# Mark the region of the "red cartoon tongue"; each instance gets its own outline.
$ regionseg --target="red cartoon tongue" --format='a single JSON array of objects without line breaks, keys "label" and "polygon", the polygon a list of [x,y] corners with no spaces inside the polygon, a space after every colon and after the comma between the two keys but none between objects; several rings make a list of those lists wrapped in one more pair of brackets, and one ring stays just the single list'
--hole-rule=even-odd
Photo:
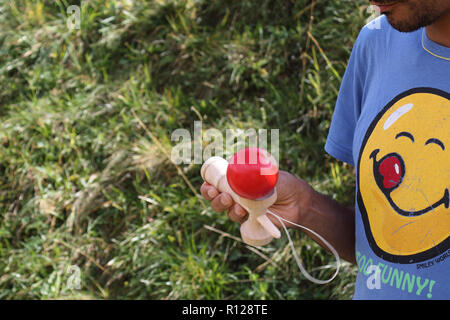
[{"label": "red cartoon tongue", "polygon": [[398,185],[401,181],[403,174],[400,159],[396,156],[389,156],[380,163],[379,168],[379,172],[383,177],[383,185],[386,189],[390,189]]}]

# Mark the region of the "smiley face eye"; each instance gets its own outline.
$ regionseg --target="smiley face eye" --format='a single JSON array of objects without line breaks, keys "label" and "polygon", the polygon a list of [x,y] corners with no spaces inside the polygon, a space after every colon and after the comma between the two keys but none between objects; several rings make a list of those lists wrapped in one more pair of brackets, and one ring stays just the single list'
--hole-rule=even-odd
[{"label": "smiley face eye", "polygon": [[404,131],[399,133],[398,133],[395,138],[395,139],[399,139],[397,138],[404,136],[402,137],[406,137],[409,138],[412,142],[416,141],[414,139],[414,137],[411,133]]},{"label": "smiley face eye", "polygon": [[428,140],[426,140],[428,141],[424,144],[427,145],[431,143],[433,143],[439,145],[443,151],[445,150],[445,146],[444,146],[443,142],[436,138],[432,138]]}]

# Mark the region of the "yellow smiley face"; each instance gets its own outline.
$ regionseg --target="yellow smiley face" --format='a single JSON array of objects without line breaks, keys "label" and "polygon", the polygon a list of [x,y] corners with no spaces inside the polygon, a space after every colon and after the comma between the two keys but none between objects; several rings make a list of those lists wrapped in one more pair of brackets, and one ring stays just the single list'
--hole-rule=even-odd
[{"label": "yellow smiley face", "polygon": [[436,89],[426,88],[416,88],[399,95],[384,108],[371,124],[363,141],[358,162],[358,203],[369,243],[376,254],[386,260],[398,263],[412,263],[426,260],[446,251],[450,243],[450,212],[449,205],[450,175],[450,94]]}]

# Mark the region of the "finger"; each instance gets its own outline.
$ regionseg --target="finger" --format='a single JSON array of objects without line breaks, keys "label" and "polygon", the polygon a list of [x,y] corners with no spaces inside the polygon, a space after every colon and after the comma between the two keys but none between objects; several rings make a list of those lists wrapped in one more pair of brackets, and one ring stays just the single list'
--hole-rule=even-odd
[{"label": "finger", "polygon": [[219,193],[217,189],[213,186],[210,184],[206,182],[204,182],[201,187],[200,190],[201,194],[206,200],[210,201],[212,200],[219,195]]},{"label": "finger", "polygon": [[230,208],[233,204],[233,200],[231,196],[229,194],[225,193],[221,193],[211,201],[211,206],[214,211],[218,212],[222,212]]},{"label": "finger", "polygon": [[248,213],[247,212],[243,207],[236,203],[229,209],[228,214],[228,216],[231,220],[235,222],[242,223],[246,221],[248,217]]}]

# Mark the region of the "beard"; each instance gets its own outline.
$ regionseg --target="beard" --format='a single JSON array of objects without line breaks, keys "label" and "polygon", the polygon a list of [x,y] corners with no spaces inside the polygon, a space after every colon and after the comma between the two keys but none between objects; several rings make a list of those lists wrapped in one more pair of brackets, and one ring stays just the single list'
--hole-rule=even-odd
[{"label": "beard", "polygon": [[[444,15],[445,11],[442,11],[442,9],[436,2],[432,0],[422,1],[414,1],[403,0],[397,2],[404,3],[408,8],[408,17],[399,18],[395,16],[392,12],[385,12],[388,21],[392,27],[401,32],[410,32],[418,30],[420,28],[425,27],[432,24]],[[389,1],[381,1],[386,3]]]},{"label": "beard", "polygon": [[421,28],[432,24],[440,18],[440,16],[430,15],[423,15],[414,17],[414,19],[410,20],[402,20],[396,21],[389,13],[386,14],[388,22],[390,23],[392,27],[401,32],[410,32],[415,31]]}]

